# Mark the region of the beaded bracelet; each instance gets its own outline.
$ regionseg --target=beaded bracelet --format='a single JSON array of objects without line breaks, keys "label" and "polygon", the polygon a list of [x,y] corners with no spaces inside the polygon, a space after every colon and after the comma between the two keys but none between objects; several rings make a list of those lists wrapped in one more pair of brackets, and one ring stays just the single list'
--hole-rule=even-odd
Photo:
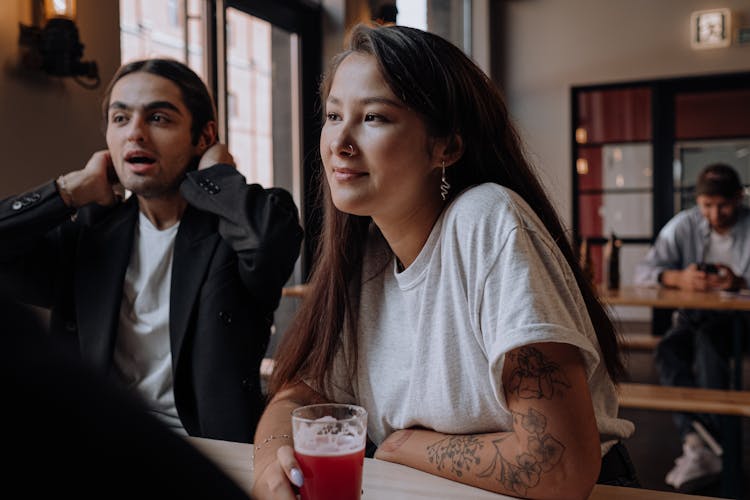
[{"label": "beaded bracelet", "polygon": [[265,438],[260,445],[255,446],[256,451],[260,450],[263,446],[268,445],[272,440],[277,439],[291,439],[291,436],[287,434],[282,434],[278,435],[271,435]]}]

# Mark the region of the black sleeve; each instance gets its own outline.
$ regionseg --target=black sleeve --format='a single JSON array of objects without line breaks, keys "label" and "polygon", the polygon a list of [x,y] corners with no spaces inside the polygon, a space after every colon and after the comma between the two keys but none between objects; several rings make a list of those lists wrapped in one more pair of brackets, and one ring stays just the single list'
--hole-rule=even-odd
[{"label": "black sleeve", "polygon": [[189,204],[200,210],[212,213],[219,217],[219,233],[237,254],[239,262],[239,272],[245,286],[257,301],[273,311],[278,305],[282,288],[291,274],[298,257],[303,234],[299,221],[297,208],[290,194],[285,190],[278,188],[265,189],[257,184],[246,185],[245,178],[231,165],[219,164],[210,168],[188,173],[180,191]]},{"label": "black sleeve", "polygon": [[50,182],[26,193],[9,197],[0,201],[0,294],[13,297],[34,304],[45,307],[49,306],[55,293],[54,288],[62,269],[71,264],[64,250],[64,226],[68,225],[75,210],[65,205],[57,190],[54,181]]},{"label": "black sleeve", "polygon": [[69,220],[75,209],[66,206],[59,194],[54,180],[46,184],[23,194],[9,197],[0,201],[0,246],[0,260],[14,257],[23,253],[44,235],[54,228]]}]

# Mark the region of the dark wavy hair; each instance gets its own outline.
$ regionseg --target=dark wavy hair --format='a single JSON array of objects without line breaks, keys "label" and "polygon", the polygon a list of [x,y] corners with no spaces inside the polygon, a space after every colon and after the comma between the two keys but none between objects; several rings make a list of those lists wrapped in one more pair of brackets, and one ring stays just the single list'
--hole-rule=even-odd
[{"label": "dark wavy hair", "polygon": [[706,166],[699,174],[696,182],[695,195],[719,196],[730,199],[742,196],[743,187],[738,174],[736,170],[729,165],[721,163],[716,163]]},{"label": "dark wavy hair", "polygon": [[198,143],[201,133],[207,123],[211,121],[216,121],[216,111],[215,104],[205,84],[193,70],[184,64],[176,60],[154,58],[134,61],[121,66],[115,74],[108,85],[102,103],[102,126],[105,131],[108,123],[108,114],[112,90],[115,84],[122,78],[127,75],[138,72],[144,72],[165,78],[173,82],[180,89],[183,101],[186,107],[191,114],[191,137],[194,145]]},{"label": "dark wavy hair", "polygon": [[[520,139],[512,123],[500,92],[487,76],[458,48],[439,36],[416,29],[398,26],[374,27],[359,25],[352,31],[348,49],[335,57],[320,86],[321,102],[326,101],[334,75],[341,61],[354,52],[374,56],[389,87],[407,106],[421,115],[431,138],[461,137],[464,150],[462,157],[446,171],[453,196],[468,187],[487,182],[497,183],[518,193],[533,209],[556,242],[574,274],[596,333],[607,370],[614,382],[624,375],[615,329],[589,281],[584,276],[559,218],[524,154]],[[269,391],[271,395],[287,384],[306,379],[326,391],[333,359],[343,340],[343,332],[347,332],[346,344],[352,346],[354,355],[349,370],[353,376],[356,369],[356,329],[363,254],[371,218],[343,213],[334,207],[324,173],[319,173],[323,223],[307,295],[280,346]]]}]

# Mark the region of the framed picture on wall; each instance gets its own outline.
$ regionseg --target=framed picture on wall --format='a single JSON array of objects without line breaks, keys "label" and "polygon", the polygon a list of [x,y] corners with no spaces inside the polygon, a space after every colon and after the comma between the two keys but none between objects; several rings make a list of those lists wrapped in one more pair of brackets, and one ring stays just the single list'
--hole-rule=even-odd
[{"label": "framed picture on wall", "polygon": [[719,9],[696,11],[691,14],[691,46],[696,49],[726,47],[730,45],[731,41],[731,11],[725,8]]}]

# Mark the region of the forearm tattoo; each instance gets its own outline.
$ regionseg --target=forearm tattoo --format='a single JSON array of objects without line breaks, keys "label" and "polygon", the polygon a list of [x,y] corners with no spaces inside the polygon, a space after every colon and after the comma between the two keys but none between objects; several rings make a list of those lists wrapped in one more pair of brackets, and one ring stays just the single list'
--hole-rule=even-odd
[{"label": "forearm tattoo", "polygon": [[565,447],[561,442],[551,435],[546,433],[547,420],[545,416],[531,407],[526,415],[513,412],[513,431],[522,443],[526,437],[526,449],[518,453],[514,458],[510,460],[503,455],[499,445],[511,436],[507,435],[493,441],[495,454],[489,466],[480,473],[477,477],[492,477],[508,489],[522,496],[526,495],[528,489],[537,485],[541,478],[542,473],[548,472],[561,460]]},{"label": "forearm tattoo", "polygon": [[558,392],[560,387],[570,388],[571,386],[564,372],[560,369],[559,365],[546,358],[538,349],[529,346],[520,348],[517,352],[508,354],[508,362],[515,366],[510,375],[508,385],[506,389],[508,393],[516,394],[520,399],[551,399]]},{"label": "forearm tattoo", "polygon": [[437,470],[442,471],[446,470],[458,477],[462,477],[464,472],[469,472],[473,465],[478,465],[481,461],[478,453],[484,446],[483,442],[474,436],[450,436],[439,441],[427,447],[428,457],[429,462],[435,464]]},{"label": "forearm tattoo", "polygon": [[[513,412],[513,431],[491,442],[495,450],[491,462],[486,467],[482,468],[480,453],[484,446],[484,442],[476,436],[452,436],[444,438],[427,447],[429,462],[435,465],[438,471],[446,471],[460,478],[465,473],[477,469],[477,477],[494,479],[508,490],[520,496],[526,496],[528,489],[539,484],[542,474],[551,470],[561,459],[566,448],[560,441],[546,432],[547,420],[543,414],[531,408],[525,414]],[[501,442],[514,437],[527,445],[513,457],[507,458],[501,449]]]}]

